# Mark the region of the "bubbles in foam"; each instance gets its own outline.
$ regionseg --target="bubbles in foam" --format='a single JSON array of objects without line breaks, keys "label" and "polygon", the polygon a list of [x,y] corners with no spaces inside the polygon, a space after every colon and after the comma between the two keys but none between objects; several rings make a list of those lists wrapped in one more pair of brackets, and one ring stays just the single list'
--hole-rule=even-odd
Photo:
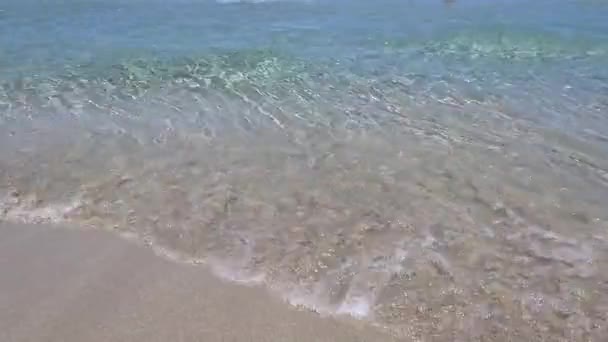
[{"label": "bubbles in foam", "polygon": [[365,318],[369,316],[370,312],[370,300],[365,296],[361,295],[359,296],[349,297],[346,301],[341,304],[337,311],[338,314],[347,314],[353,317],[358,318]]},{"label": "bubbles in foam", "polygon": [[10,221],[16,222],[33,223],[57,223],[61,222],[70,214],[82,206],[82,202],[78,198],[68,203],[62,203],[41,205],[34,197],[21,199],[17,192],[10,192],[4,199],[0,200],[0,218]]},{"label": "bubbles in foam", "polygon": [[287,292],[282,296],[285,301],[293,306],[306,308],[322,315],[343,315],[358,319],[366,319],[370,317],[371,311],[371,300],[364,295],[348,297],[336,305],[333,305],[322,299],[325,297],[324,289],[315,286],[315,290],[311,292],[307,292],[302,288],[297,288]]},{"label": "bubbles in foam", "polygon": [[256,285],[264,283],[265,279],[265,275],[263,273],[259,273],[249,272],[234,266],[232,267],[226,263],[221,261],[216,258],[208,258],[207,263],[215,275],[223,279],[238,283],[245,285]]}]

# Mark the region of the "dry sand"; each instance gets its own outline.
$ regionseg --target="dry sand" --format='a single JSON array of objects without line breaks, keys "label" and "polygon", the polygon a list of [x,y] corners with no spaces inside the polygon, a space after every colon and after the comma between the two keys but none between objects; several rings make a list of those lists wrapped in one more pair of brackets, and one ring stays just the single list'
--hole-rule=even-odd
[{"label": "dry sand", "polygon": [[262,289],[223,282],[213,276],[202,266],[177,263],[155,255],[151,250],[102,231],[87,231],[44,226],[19,225],[0,223],[0,342],[31,341],[147,341],[389,341],[389,337],[362,323],[344,322],[334,318],[324,318],[312,312],[298,310],[269,295]]}]

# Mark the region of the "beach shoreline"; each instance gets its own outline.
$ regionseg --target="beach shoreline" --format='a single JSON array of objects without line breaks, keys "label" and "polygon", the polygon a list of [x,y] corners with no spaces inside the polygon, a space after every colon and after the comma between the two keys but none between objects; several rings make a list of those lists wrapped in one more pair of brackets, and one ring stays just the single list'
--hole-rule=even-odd
[{"label": "beach shoreline", "polygon": [[118,237],[109,232],[40,225],[28,225],[0,223],[0,272],[4,275],[0,285],[0,340],[9,342],[26,341],[281,341],[388,341],[392,338],[361,322],[343,322],[333,317],[322,317],[315,313],[292,307],[267,293],[261,288],[228,283],[211,275],[205,267],[172,261],[158,256],[150,249]]}]

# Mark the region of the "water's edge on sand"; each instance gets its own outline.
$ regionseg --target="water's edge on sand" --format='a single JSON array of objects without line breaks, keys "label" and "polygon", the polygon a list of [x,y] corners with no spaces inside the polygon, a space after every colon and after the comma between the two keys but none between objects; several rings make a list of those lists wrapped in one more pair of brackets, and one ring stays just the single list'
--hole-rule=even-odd
[{"label": "water's edge on sand", "polygon": [[0,298],[0,340],[9,342],[26,341],[248,341],[382,341],[391,339],[368,327],[338,321],[334,318],[323,318],[314,313],[295,309],[268,295],[263,289],[227,283],[210,275],[203,267],[173,262],[155,255],[152,250],[117,237],[108,232],[84,230],[42,225],[20,225],[0,222]]}]

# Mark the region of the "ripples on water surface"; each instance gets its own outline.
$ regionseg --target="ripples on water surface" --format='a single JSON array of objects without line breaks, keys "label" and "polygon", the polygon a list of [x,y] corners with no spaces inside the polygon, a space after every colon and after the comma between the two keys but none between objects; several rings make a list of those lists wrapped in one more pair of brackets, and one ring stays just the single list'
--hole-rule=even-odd
[{"label": "ripples on water surface", "polygon": [[236,281],[261,283],[290,302],[328,314],[347,314],[386,328],[398,336],[428,341],[514,340],[519,341],[603,341],[608,335],[608,24],[608,5],[600,1],[461,1],[448,4],[430,1],[389,1],[226,3],[184,0],[170,2],[103,0],[92,2],[7,1],[0,10],[0,218],[13,221],[66,222],[85,227],[115,230],[136,236],[181,259],[205,262],[219,275]]}]

